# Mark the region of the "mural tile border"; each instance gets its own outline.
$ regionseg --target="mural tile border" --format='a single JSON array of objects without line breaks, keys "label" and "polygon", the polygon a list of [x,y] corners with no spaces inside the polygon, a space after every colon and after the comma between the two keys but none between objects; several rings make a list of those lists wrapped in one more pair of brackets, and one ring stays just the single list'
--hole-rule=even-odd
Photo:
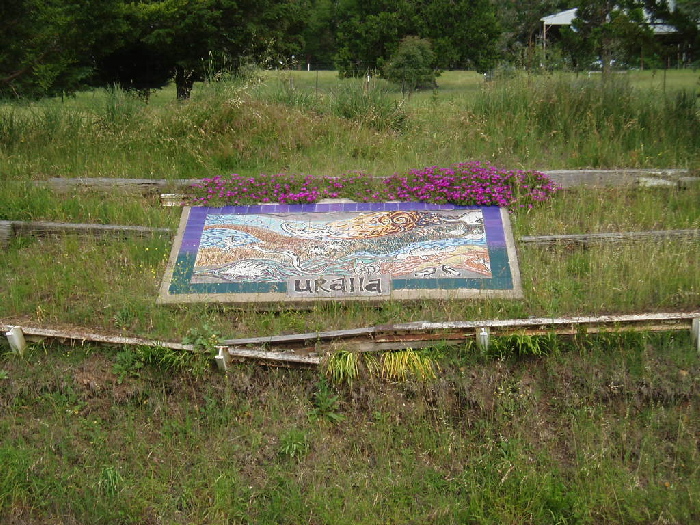
[{"label": "mural tile border", "polygon": [[[281,204],[267,204],[243,206],[207,207],[184,207],[157,301],[161,304],[194,302],[257,303],[261,305],[271,303],[294,304],[333,300],[370,301],[434,299],[472,299],[501,298],[518,299],[523,297],[518,262],[508,212],[504,209],[496,207],[463,206],[405,202],[361,203],[343,202],[293,205]],[[252,215],[265,216],[322,214],[324,220],[331,220],[336,214],[355,214],[385,212],[456,212],[480,209],[482,216],[491,275],[486,277],[453,277],[438,275],[430,278],[394,277],[388,282],[372,282],[375,288],[383,288],[381,294],[351,294],[329,291],[329,276],[316,281],[317,293],[321,281],[321,293],[306,297],[289,289],[291,282],[283,279],[275,281],[211,282],[193,282],[195,266],[208,217],[225,215],[240,216]],[[346,274],[345,281],[331,284],[337,289],[361,289],[370,281],[351,281]]]}]

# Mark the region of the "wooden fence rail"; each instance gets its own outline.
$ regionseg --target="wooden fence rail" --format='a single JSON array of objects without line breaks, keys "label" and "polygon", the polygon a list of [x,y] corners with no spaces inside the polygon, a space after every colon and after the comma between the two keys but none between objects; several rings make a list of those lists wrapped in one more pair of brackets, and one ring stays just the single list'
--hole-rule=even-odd
[{"label": "wooden fence rail", "polygon": [[[633,186],[637,185],[646,186],[677,186],[682,188],[700,183],[700,177],[693,176],[693,172],[681,169],[632,169],[598,170],[591,169],[587,170],[547,170],[542,172],[564,189],[580,186],[602,187],[607,186]],[[52,178],[45,181],[39,181],[38,184],[46,184],[56,192],[72,192],[79,188],[100,191],[116,191],[139,192],[145,194],[171,189],[180,189],[188,187],[200,181],[200,179],[141,179],[119,178]]]},{"label": "wooden fence rail", "polygon": [[682,230],[674,230],[631,232],[599,233],[561,235],[529,236],[522,236],[518,239],[518,243],[522,244],[538,246],[569,245],[576,245],[587,246],[597,244],[619,243],[624,242],[681,240],[686,239],[690,240],[695,239],[700,239],[700,229],[684,229]]},{"label": "wooden fence rail", "polygon": [[6,247],[13,236],[45,236],[69,234],[93,237],[142,237],[156,235],[173,235],[176,230],[169,228],[157,228],[141,226],[121,225],[91,224],[67,223],[36,221],[0,221],[0,247]]},{"label": "wooden fence rail", "polygon": [[700,319],[700,311],[687,313],[659,313],[558,318],[539,318],[477,321],[419,322],[383,325],[357,329],[240,339],[222,340],[221,344],[235,350],[242,349],[270,350],[305,355],[320,355],[340,349],[363,352],[396,350],[434,346],[438,344],[457,344],[471,338],[479,338],[517,334],[538,335],[552,334],[563,335],[588,334],[604,332],[635,331],[657,331],[690,330],[697,333],[694,320]]},{"label": "wooden fence rail", "polygon": [[[222,370],[228,368],[232,360],[249,360],[277,366],[315,366],[320,363],[322,356],[340,349],[357,352],[377,352],[431,347],[442,344],[460,344],[473,337],[480,345],[487,344],[490,337],[518,334],[538,335],[549,334],[563,335],[592,334],[608,332],[691,330],[694,349],[700,353],[700,311],[690,312],[660,313],[554,318],[535,318],[498,320],[400,323],[353,329],[236,339],[220,340],[216,362]],[[95,343],[113,345],[130,345],[160,347],[193,352],[193,345],[80,331],[57,330],[26,325],[18,325],[2,322],[0,327],[9,339],[20,330],[21,337],[57,340],[73,344]]]},{"label": "wooden fence rail", "polygon": [[[64,234],[73,234],[98,237],[111,236],[122,236],[174,235],[176,229],[168,228],[157,228],[142,226],[66,223],[37,221],[28,222],[19,221],[0,221],[0,247],[6,247],[12,237],[24,235],[33,236],[44,236]],[[657,241],[691,239],[700,239],[700,229],[685,229],[679,230],[632,232],[600,233],[563,235],[521,236],[517,243],[538,246],[569,245],[579,245],[586,246],[594,244],[643,241]]]}]

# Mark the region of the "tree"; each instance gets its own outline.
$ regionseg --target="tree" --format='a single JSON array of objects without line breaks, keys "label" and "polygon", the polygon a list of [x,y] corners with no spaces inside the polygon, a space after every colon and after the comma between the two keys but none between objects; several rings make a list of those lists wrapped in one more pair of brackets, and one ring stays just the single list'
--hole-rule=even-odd
[{"label": "tree", "polygon": [[670,59],[671,49],[685,57],[686,62],[694,62],[696,66],[700,57],[700,0],[678,0],[677,8],[673,9],[664,1],[654,4],[653,16],[658,20],[665,21],[678,31],[674,34],[666,35],[663,40],[666,54]]},{"label": "tree", "polygon": [[680,11],[686,15],[692,20],[697,23],[700,23],[700,0],[677,0],[678,11]]},{"label": "tree", "polygon": [[413,36],[407,36],[401,42],[397,50],[391,57],[383,70],[383,76],[391,82],[402,86],[402,91],[412,91],[418,88],[435,86],[437,74],[435,66],[435,57],[429,40]]},{"label": "tree", "polygon": [[169,78],[174,78],[178,99],[188,99],[195,81],[203,80],[206,74],[226,66],[233,70],[239,68],[244,56],[259,59],[266,54],[283,54],[299,48],[295,43],[296,36],[301,30],[301,26],[295,26],[302,18],[297,7],[302,4],[292,1],[256,0],[142,0],[128,5],[127,12],[131,33],[123,45],[104,58],[101,64],[101,80],[116,82],[125,87],[138,86],[145,88],[157,87]]},{"label": "tree", "polygon": [[370,71],[381,70],[387,59],[397,50],[402,39],[411,35],[430,40],[435,53],[437,65],[444,69],[463,68],[474,68],[482,72],[492,67],[498,57],[497,45],[500,31],[494,7],[489,0],[436,0],[419,2],[407,0],[390,1],[382,0],[343,0],[338,5],[338,24],[336,64],[342,76],[358,76]]},{"label": "tree", "polygon": [[432,43],[437,59],[437,66],[443,69],[475,69],[481,73],[493,68],[500,57],[498,46],[501,30],[494,6],[490,0],[433,0],[420,3],[417,13],[418,33],[421,37],[429,39]]},{"label": "tree", "polygon": [[306,19],[306,23],[302,33],[303,45],[302,55],[308,64],[313,64],[316,69],[328,69],[333,67],[333,62],[336,51],[336,44],[335,40],[338,23],[336,11],[337,2],[333,0],[310,0]]},{"label": "tree", "polygon": [[94,57],[118,44],[115,35],[121,31],[121,14],[122,2],[118,0],[92,0],[78,3],[61,0],[15,0],[0,4],[0,62],[0,96],[38,97],[77,90],[93,72]]},{"label": "tree", "polygon": [[[589,42],[594,55],[600,58],[605,78],[609,72],[613,61],[634,62],[640,56],[653,56],[670,58],[670,49],[676,52],[682,47],[691,52],[697,48],[698,27],[687,15],[678,11],[670,12],[666,0],[579,0],[577,15],[572,23],[577,35],[570,35],[572,40]],[[652,23],[669,24],[676,29],[672,35],[654,35]]]},{"label": "tree", "polygon": [[572,25],[579,38],[589,43],[594,52],[600,59],[602,65],[603,77],[607,77],[614,59],[616,46],[621,47],[627,42],[634,40],[648,40],[652,35],[651,30],[644,22],[643,3],[639,0],[579,0],[576,15]]},{"label": "tree", "polygon": [[135,44],[158,58],[172,70],[179,100],[188,98],[195,81],[203,80],[208,71],[221,68],[223,64],[236,71],[246,59],[268,61],[298,53],[301,48],[299,36],[303,28],[301,2],[289,0],[143,0],[137,6],[141,33]]},{"label": "tree", "polygon": [[[501,28],[500,44],[504,52],[511,55],[514,61],[528,67],[532,65],[537,45],[537,37],[542,30],[541,18],[565,9],[569,4],[560,0],[543,0],[536,2],[529,0],[494,0],[496,11]],[[535,63],[539,68],[539,60]]]},{"label": "tree", "polygon": [[259,60],[288,56],[301,50],[301,33],[304,27],[303,12],[309,0],[81,0],[14,0],[0,4],[0,27],[3,37],[0,41],[0,95],[40,96],[73,91],[89,82],[93,85],[116,83],[126,88],[149,89],[160,86],[174,77],[179,98],[187,98],[195,81],[202,79],[212,66],[221,67],[223,63],[235,70],[246,57]]},{"label": "tree", "polygon": [[394,52],[402,38],[410,34],[416,34],[415,28],[413,3],[405,0],[394,2],[378,0],[363,1],[359,0],[346,0],[338,5],[338,17],[339,21],[336,41],[338,49],[335,61],[341,77],[361,76],[369,72],[378,72],[382,67],[386,59]]}]

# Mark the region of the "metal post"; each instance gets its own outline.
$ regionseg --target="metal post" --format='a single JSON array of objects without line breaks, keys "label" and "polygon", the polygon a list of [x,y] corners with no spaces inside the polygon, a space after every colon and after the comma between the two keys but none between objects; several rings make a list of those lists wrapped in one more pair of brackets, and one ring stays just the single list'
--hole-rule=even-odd
[{"label": "metal post", "polygon": [[218,355],[215,356],[215,359],[217,366],[221,371],[226,372],[228,369],[229,361],[229,357],[227,347],[223,346],[218,347],[219,351]]},{"label": "metal post", "polygon": [[482,354],[487,352],[490,344],[490,329],[487,327],[481,327],[478,332],[476,336],[476,341],[477,347],[481,350]]},{"label": "metal post", "polygon": [[23,355],[27,345],[21,327],[15,326],[5,333],[6,336],[10,345],[11,350],[21,356]]}]

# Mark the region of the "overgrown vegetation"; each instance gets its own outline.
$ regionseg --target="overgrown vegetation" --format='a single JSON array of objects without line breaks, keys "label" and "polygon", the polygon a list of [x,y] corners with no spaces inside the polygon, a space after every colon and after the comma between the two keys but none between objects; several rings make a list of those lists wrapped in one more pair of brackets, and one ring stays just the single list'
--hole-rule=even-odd
[{"label": "overgrown vegetation", "polygon": [[[138,238],[14,237],[0,255],[0,320],[75,327],[191,343],[200,352],[186,353],[151,347],[99,348],[33,342],[23,357],[12,353],[0,337],[0,522],[5,523],[596,523],[693,523],[699,520],[700,365],[687,334],[603,334],[563,338],[516,335],[493,340],[486,350],[472,343],[370,356],[341,349],[327,358],[321,371],[270,369],[235,363],[226,374],[209,373],[218,338],[318,331],[422,320],[435,321],[697,309],[700,304],[700,244],[693,240],[544,248],[517,244],[525,300],[384,302],[380,305],[329,302],[300,310],[257,311],[216,304],[154,305],[171,244],[168,236]],[[282,83],[226,82],[196,86],[190,102],[174,105],[170,95],[154,94],[148,104],[118,90],[80,94],[77,98],[0,106],[0,220],[48,220],[177,227],[180,208],[162,208],[156,197],[82,190],[62,195],[38,183],[50,177],[212,178],[235,172],[247,180],[266,172],[335,177],[355,171],[387,177],[423,166],[446,166],[475,159],[516,171],[573,167],[698,167],[697,111],[687,93],[659,86],[660,77],[627,75],[631,82],[602,95],[593,81],[519,77],[486,85],[475,75],[444,73],[435,93],[417,93],[402,103],[399,93],[348,84],[356,112],[342,115],[330,109],[343,96],[333,75],[286,73]],[[687,188],[581,188],[562,192],[529,208],[514,206],[510,215],[515,236],[700,228],[700,186]],[[393,126],[397,113],[375,111],[375,95],[384,108],[400,110],[401,126]],[[367,187],[359,179],[349,195],[360,200]],[[697,78],[685,72],[676,78],[692,89]]]},{"label": "overgrown vegetation", "polygon": [[395,381],[376,376],[336,387],[320,379],[315,371],[266,369],[251,365],[236,365],[225,375],[194,376],[187,371],[148,366],[121,381],[114,368],[124,350],[107,351],[88,346],[32,346],[24,360],[4,353],[0,365],[7,377],[0,382],[0,456],[4,470],[0,480],[0,520],[4,523],[304,523],[529,523],[694,523],[700,515],[698,473],[700,365],[686,333],[673,334],[599,334],[559,340],[559,351],[546,356],[517,357],[517,349],[500,356],[485,356],[473,346],[442,348],[434,355],[441,367],[438,377],[430,381]]},{"label": "overgrown vegetation", "polygon": [[382,81],[338,80],[333,72],[298,72],[281,74],[283,81],[270,74],[196,85],[189,103],[174,103],[166,90],[153,95],[149,103],[117,89],[78,94],[74,99],[49,99],[31,104],[5,103],[0,106],[0,180],[22,181],[60,177],[208,178],[236,172],[247,177],[282,172],[328,177],[358,171],[383,177],[427,166],[446,166],[475,159],[505,169],[609,168],[620,167],[698,168],[698,117],[694,104],[698,78],[692,71],[673,71],[652,77],[652,72],[633,72],[603,87],[599,79],[518,75],[511,79],[488,83],[472,72],[445,72],[440,78],[440,89],[404,99]]}]

